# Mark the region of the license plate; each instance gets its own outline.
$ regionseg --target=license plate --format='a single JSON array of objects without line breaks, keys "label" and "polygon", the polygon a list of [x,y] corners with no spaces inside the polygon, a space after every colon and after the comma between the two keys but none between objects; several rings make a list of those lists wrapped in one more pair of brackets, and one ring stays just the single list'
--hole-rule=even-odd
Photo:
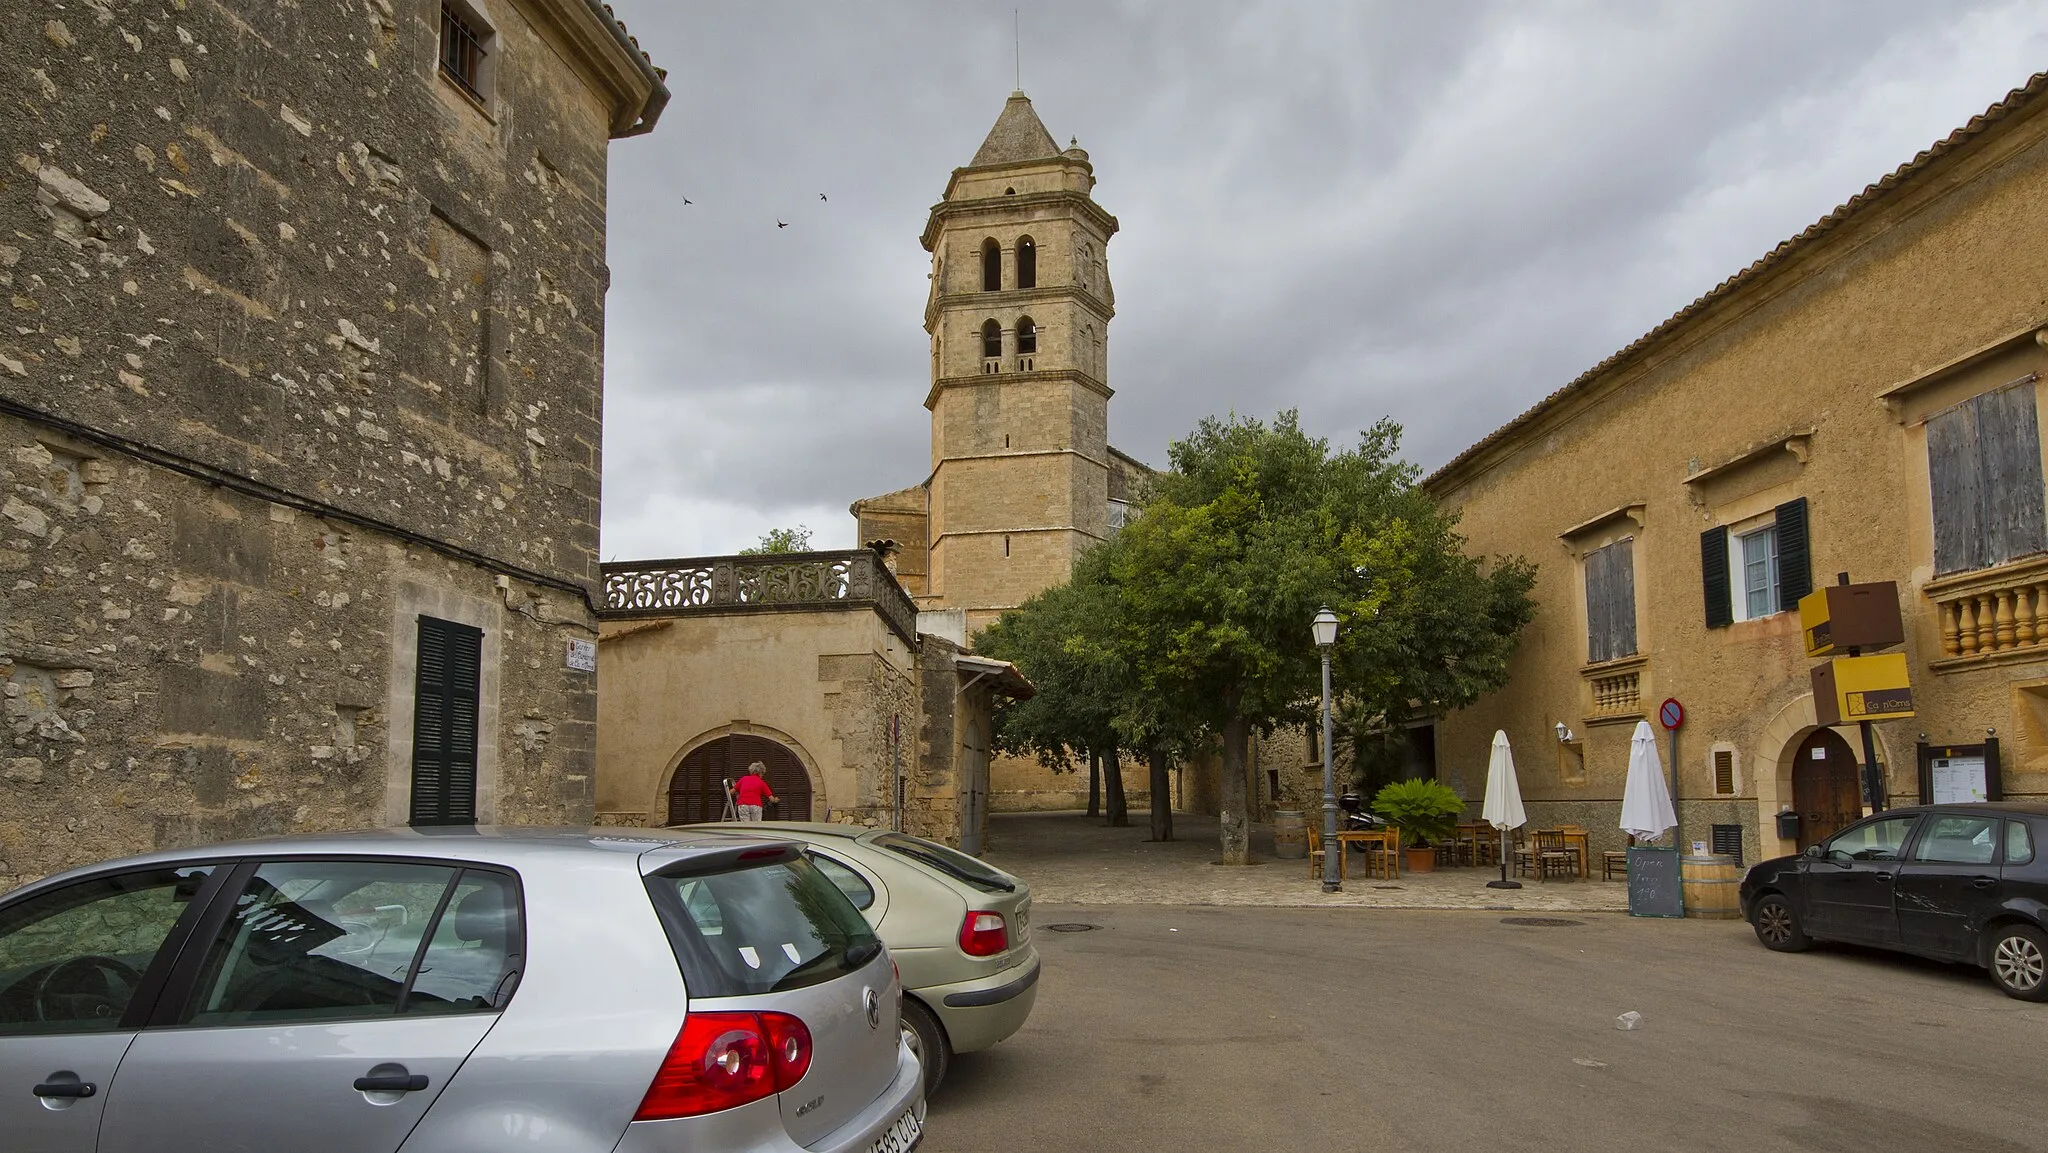
[{"label": "license plate", "polygon": [[921,1142],[922,1131],[921,1121],[914,1109],[903,1114],[869,1149],[868,1153],[909,1153]]}]

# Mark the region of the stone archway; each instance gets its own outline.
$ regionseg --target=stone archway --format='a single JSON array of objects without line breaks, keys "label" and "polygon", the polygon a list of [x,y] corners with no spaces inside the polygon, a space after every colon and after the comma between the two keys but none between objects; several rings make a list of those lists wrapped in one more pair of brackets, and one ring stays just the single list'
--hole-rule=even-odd
[{"label": "stone archway", "polygon": [[[1775,844],[1778,856],[1799,852],[1799,840],[1776,838],[1775,822],[1779,810],[1796,805],[1794,767],[1803,748],[1811,758],[1814,734],[1821,730],[1810,693],[1799,696],[1780,709],[1757,739],[1752,764],[1757,797],[1760,843],[1767,856]],[[1861,764],[1860,737],[1853,726],[1835,726],[1830,730],[1840,738],[1857,764]],[[1880,760],[1888,770],[1900,762],[1879,728],[1874,734]]]},{"label": "stone archway", "polygon": [[765,766],[768,782],[779,799],[765,814],[769,819],[811,821],[819,795],[814,786],[815,772],[795,744],[758,731],[739,732],[725,729],[691,742],[670,772],[656,811],[663,812],[665,825],[719,821],[724,816],[724,781],[737,779],[751,762],[759,761]]}]

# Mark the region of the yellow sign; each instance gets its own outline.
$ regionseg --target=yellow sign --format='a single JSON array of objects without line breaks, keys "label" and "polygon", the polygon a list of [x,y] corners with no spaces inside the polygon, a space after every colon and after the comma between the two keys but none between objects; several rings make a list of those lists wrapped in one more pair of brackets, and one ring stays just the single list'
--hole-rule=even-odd
[{"label": "yellow sign", "polygon": [[1800,599],[1798,605],[1807,656],[1821,658],[1842,650],[1887,648],[1903,642],[1903,630],[1895,582],[1875,582],[1862,584],[1822,586]]},{"label": "yellow sign", "polygon": [[1824,725],[1913,717],[1915,713],[1907,661],[1904,653],[1889,653],[1869,656],[1834,658],[1811,670],[1817,718]]},{"label": "yellow sign", "polygon": [[1814,590],[1799,600],[1798,607],[1806,651],[1809,657],[1825,656],[1833,652],[1834,648],[1831,635],[1831,623],[1826,588]]}]

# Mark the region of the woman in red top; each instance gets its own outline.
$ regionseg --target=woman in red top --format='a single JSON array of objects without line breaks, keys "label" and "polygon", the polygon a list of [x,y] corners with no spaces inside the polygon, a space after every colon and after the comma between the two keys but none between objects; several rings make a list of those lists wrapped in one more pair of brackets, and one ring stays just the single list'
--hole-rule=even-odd
[{"label": "woman in red top", "polygon": [[768,802],[780,802],[765,778],[765,764],[757,761],[750,764],[735,787],[737,816],[740,822],[758,822],[763,820],[764,805]]}]

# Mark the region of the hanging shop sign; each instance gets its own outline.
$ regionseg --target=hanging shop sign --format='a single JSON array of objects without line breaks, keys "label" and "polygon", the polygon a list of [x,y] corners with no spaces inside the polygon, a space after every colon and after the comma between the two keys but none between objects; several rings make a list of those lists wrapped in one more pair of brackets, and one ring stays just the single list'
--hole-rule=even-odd
[{"label": "hanging shop sign", "polygon": [[1870,650],[1886,648],[1903,643],[1903,629],[1896,582],[1826,585],[1799,599],[1798,605],[1807,656],[1817,658],[1854,649]]},{"label": "hanging shop sign", "polygon": [[1905,718],[1916,715],[1905,653],[1888,653],[1855,657],[1835,657],[1811,669],[1813,693],[1817,722],[1823,725]]}]

